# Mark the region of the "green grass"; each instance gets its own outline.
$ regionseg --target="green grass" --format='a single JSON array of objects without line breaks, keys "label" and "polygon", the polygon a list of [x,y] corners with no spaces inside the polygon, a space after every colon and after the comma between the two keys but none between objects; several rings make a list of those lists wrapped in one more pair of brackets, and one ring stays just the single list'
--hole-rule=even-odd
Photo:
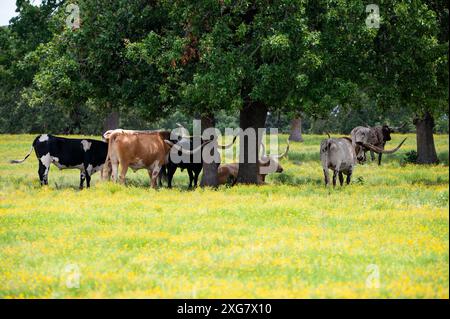
[{"label": "green grass", "polygon": [[[77,170],[58,171],[53,165],[49,175],[49,187],[40,188],[37,173],[37,161],[34,154],[22,165],[10,165],[7,160],[24,158],[35,135],[2,135],[0,141],[0,298],[108,298],[254,298],[449,298],[449,198],[448,135],[436,135],[436,144],[441,164],[432,166],[405,165],[401,160],[406,152],[415,149],[415,136],[411,134],[398,154],[384,156],[382,167],[370,163],[356,167],[352,185],[329,190],[324,187],[318,151],[322,135],[306,135],[304,143],[293,143],[288,158],[281,161],[285,172],[269,176],[266,186],[250,186],[222,187],[218,191],[201,189],[187,191],[187,172],[177,172],[174,179],[175,189],[150,190],[147,172],[128,173],[128,186],[100,182],[98,173],[94,176],[92,189],[81,191],[77,189],[79,175]],[[404,136],[396,134],[388,147],[396,145]],[[74,267],[79,275],[79,288],[72,284],[77,281],[70,267]]]}]

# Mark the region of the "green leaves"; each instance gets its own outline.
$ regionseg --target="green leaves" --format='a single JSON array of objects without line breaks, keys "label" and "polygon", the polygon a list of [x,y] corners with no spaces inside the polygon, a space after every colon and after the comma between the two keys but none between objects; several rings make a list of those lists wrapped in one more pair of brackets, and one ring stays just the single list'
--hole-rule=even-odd
[{"label": "green leaves", "polygon": [[288,58],[290,54],[292,44],[287,35],[283,34],[275,34],[277,35],[272,35],[263,40],[261,50],[262,57],[265,61],[280,60],[278,59]]}]

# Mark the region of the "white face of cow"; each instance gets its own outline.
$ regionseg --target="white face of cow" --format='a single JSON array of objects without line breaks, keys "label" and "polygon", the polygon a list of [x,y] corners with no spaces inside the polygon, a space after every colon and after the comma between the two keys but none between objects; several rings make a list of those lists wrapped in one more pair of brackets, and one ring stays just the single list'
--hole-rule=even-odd
[{"label": "white face of cow", "polygon": [[260,163],[260,167],[269,167],[274,169],[275,170],[271,172],[281,173],[283,172],[283,168],[277,159],[271,156],[263,155],[260,160],[259,165]]},{"label": "white face of cow", "polygon": [[363,163],[366,159],[365,149],[362,145],[366,144],[369,142],[371,133],[369,128],[365,128],[361,127],[352,132],[352,142],[354,145],[356,156],[358,161]]},{"label": "white face of cow", "polygon": [[287,143],[287,145],[285,150],[282,154],[276,155],[267,155],[266,152],[265,147],[263,143],[261,143],[261,154],[262,154],[259,161],[260,169],[260,174],[261,172],[261,167],[264,172],[263,174],[272,173],[274,172],[279,173],[283,172],[283,167],[280,165],[279,160],[285,156],[286,156],[289,151],[289,147],[290,143],[288,138]]}]

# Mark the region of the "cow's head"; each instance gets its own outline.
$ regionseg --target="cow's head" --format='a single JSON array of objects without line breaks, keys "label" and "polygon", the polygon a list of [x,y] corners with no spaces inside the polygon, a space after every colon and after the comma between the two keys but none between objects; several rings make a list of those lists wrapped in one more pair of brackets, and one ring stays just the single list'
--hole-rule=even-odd
[{"label": "cow's head", "polygon": [[383,140],[385,141],[389,141],[391,140],[391,136],[390,134],[394,132],[394,129],[391,128],[387,125],[383,125],[381,131],[382,129]]},{"label": "cow's head", "polygon": [[371,128],[365,127],[358,127],[354,129],[353,129],[351,133],[352,138],[352,142],[355,144],[361,144],[359,145],[365,144],[369,142],[372,136]]},{"label": "cow's head", "polygon": [[370,128],[360,126],[352,130],[351,135],[352,145],[355,151],[357,159],[359,162],[363,162],[366,160],[366,156],[365,152],[368,150],[363,146],[369,143],[371,138],[372,138],[372,133]]},{"label": "cow's head", "polygon": [[289,150],[289,139],[287,142],[287,146],[285,150],[282,154],[272,155],[267,155],[266,152],[265,147],[263,143],[261,143],[261,146],[262,154],[259,160],[260,169],[262,167],[266,168],[274,168],[274,172],[279,173],[283,172],[283,168],[279,162],[280,159],[286,156]]},{"label": "cow's head", "polygon": [[361,143],[357,143],[354,145],[356,156],[356,157],[359,163],[362,163],[366,161],[366,154],[365,149],[362,145]]}]

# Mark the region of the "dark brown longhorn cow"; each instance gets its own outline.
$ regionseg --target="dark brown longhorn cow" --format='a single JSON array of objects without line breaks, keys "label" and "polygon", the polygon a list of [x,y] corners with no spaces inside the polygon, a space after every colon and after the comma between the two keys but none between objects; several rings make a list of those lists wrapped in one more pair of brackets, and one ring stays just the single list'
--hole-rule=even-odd
[{"label": "dark brown longhorn cow", "polygon": [[352,143],[354,144],[357,143],[361,145],[364,144],[369,144],[376,147],[378,150],[370,149],[367,147],[363,147],[364,154],[364,158],[362,161],[366,160],[365,152],[370,151],[372,162],[374,159],[374,153],[378,153],[378,165],[381,165],[382,154],[391,152],[382,152],[379,150],[384,150],[386,142],[391,141],[391,133],[398,131],[398,130],[406,124],[399,127],[390,127],[386,125],[372,127],[366,126],[367,127],[361,126],[355,127],[351,132]]}]

